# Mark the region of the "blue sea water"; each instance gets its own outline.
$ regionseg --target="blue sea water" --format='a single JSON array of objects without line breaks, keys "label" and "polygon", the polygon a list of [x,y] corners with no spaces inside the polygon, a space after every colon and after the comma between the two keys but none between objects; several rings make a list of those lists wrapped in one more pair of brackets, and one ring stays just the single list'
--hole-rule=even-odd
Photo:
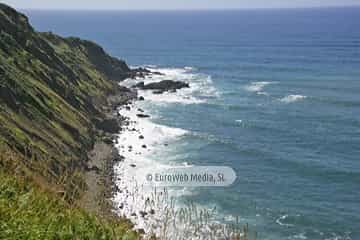
[{"label": "blue sea water", "polygon": [[112,55],[125,59],[132,66],[152,64],[159,68],[182,69],[204,81],[204,89],[211,87],[209,92],[194,92],[194,97],[202,101],[192,104],[178,102],[156,105],[156,110],[160,117],[156,121],[162,124],[187,130],[191,133],[174,143],[172,161],[183,161],[199,165],[225,165],[234,168],[238,176],[237,181],[229,188],[199,188],[191,195],[183,197],[204,205],[216,205],[221,214],[239,217],[258,232],[258,239],[360,239],[360,8],[322,8],[324,9],[208,11],[114,11],[102,12],[26,11],[37,30],[54,32],[66,36],[77,36],[98,42]]}]

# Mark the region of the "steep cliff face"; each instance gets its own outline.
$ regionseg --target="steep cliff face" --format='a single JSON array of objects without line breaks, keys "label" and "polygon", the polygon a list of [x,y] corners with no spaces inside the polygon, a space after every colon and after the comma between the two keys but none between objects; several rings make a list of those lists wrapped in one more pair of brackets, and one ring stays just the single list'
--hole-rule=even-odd
[{"label": "steep cliff face", "polygon": [[59,183],[67,176],[76,175],[84,166],[87,158],[86,153],[92,146],[98,131],[94,124],[105,117],[104,107],[107,102],[107,96],[121,93],[117,83],[132,74],[125,62],[109,56],[102,48],[94,43],[76,38],[65,38],[49,33],[40,33],[35,31],[29,23],[26,16],[3,4],[0,4],[0,146],[7,151],[12,151],[21,157],[16,160],[1,156],[0,161],[0,168],[12,169],[18,171],[26,171],[39,176],[52,183]]}]

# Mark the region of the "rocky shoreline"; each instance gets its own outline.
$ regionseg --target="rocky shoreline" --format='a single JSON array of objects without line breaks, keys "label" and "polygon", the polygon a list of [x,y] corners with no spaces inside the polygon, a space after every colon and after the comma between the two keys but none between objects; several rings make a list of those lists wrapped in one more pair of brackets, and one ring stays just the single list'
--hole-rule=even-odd
[{"label": "rocky shoreline", "polygon": [[[88,154],[89,160],[85,177],[88,188],[80,202],[85,208],[89,210],[105,216],[118,217],[115,207],[111,199],[115,193],[121,191],[116,183],[117,177],[114,171],[114,166],[125,160],[115,145],[118,144],[117,135],[129,130],[138,131],[138,129],[128,129],[129,123],[129,119],[123,116],[119,113],[119,109],[125,109],[130,112],[133,102],[146,100],[142,96],[138,96],[138,90],[147,90],[151,91],[155,94],[160,94],[167,91],[172,92],[182,88],[188,88],[190,84],[179,81],[166,80],[155,83],[144,85],[149,87],[144,88],[138,85],[129,88],[119,85],[118,91],[107,98],[107,104],[104,108],[106,116],[103,120],[98,120],[96,124],[97,128],[102,130],[102,136],[96,142],[93,148]],[[140,79],[154,75],[162,75],[158,72],[153,72],[145,68],[132,69],[132,73],[128,79]],[[137,118],[149,118],[150,116],[141,109],[137,109]],[[145,139],[143,135],[139,132],[139,140]],[[147,148],[146,143],[140,146],[145,150]],[[144,233],[143,229],[138,229],[139,233]],[[132,146],[130,146],[128,151],[132,151]],[[136,168],[135,163],[131,167]],[[144,212],[143,216],[149,214]],[[158,93],[154,93],[154,91],[159,91]]]}]

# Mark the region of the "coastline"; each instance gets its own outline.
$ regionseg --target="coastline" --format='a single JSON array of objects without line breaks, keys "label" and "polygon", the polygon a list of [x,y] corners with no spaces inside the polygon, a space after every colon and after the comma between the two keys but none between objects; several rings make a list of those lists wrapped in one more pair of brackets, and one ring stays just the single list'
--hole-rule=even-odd
[{"label": "coastline", "polygon": [[90,211],[106,217],[116,217],[113,211],[113,205],[109,200],[115,190],[113,165],[122,159],[115,146],[114,141],[117,131],[122,128],[124,124],[121,116],[118,116],[116,109],[119,107],[124,105],[136,98],[136,92],[130,91],[130,89],[119,87],[116,93],[114,93],[107,98],[107,103],[102,107],[105,111],[105,117],[102,119],[103,121],[111,119],[113,120],[112,132],[102,131],[100,135],[97,138],[92,149],[87,153],[89,161],[87,163],[84,179],[88,187],[79,201],[79,205]]},{"label": "coastline", "polygon": [[[114,178],[112,183],[115,187],[112,197],[113,213],[118,216],[128,219],[132,222],[134,230],[140,232],[145,239],[155,237],[161,239],[192,239],[198,237],[198,239],[248,239],[248,226],[243,226],[234,220],[232,225],[219,222],[216,206],[203,206],[192,203],[184,205],[180,199],[182,195],[192,194],[192,190],[184,188],[180,189],[159,188],[146,184],[144,173],[150,170],[159,170],[178,166],[182,167],[189,166],[185,159],[178,159],[181,161],[171,161],[178,140],[192,133],[187,130],[157,123],[157,119],[160,117],[154,108],[158,103],[162,106],[169,104],[199,104],[206,100],[201,97],[216,94],[209,79],[201,75],[200,80],[192,68],[187,67],[179,68],[158,68],[154,67],[149,69],[156,73],[160,71],[161,75],[153,74],[139,78],[123,80],[120,84],[132,89],[136,86],[148,85],[160,82],[165,79],[182,81],[190,87],[174,91],[167,91],[160,94],[156,91],[135,87],[139,98],[134,98],[126,104],[119,106],[117,110],[117,115],[124,119],[122,130],[114,140],[115,146],[121,156],[121,160],[115,163],[113,167]],[[198,94],[199,89],[205,91]]]}]

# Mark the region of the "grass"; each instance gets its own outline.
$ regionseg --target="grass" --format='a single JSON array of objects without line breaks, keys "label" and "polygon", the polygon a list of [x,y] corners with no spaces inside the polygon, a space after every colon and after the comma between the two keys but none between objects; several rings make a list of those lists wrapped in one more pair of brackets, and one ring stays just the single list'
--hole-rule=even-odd
[{"label": "grass", "polygon": [[72,206],[61,200],[52,193],[46,191],[39,188],[35,184],[30,184],[25,179],[7,175],[6,173],[0,171],[0,239],[117,239],[128,240],[139,239],[139,235],[135,232],[131,230],[131,225],[127,222],[123,220],[107,219],[103,219],[93,214],[87,212],[78,207]]}]

